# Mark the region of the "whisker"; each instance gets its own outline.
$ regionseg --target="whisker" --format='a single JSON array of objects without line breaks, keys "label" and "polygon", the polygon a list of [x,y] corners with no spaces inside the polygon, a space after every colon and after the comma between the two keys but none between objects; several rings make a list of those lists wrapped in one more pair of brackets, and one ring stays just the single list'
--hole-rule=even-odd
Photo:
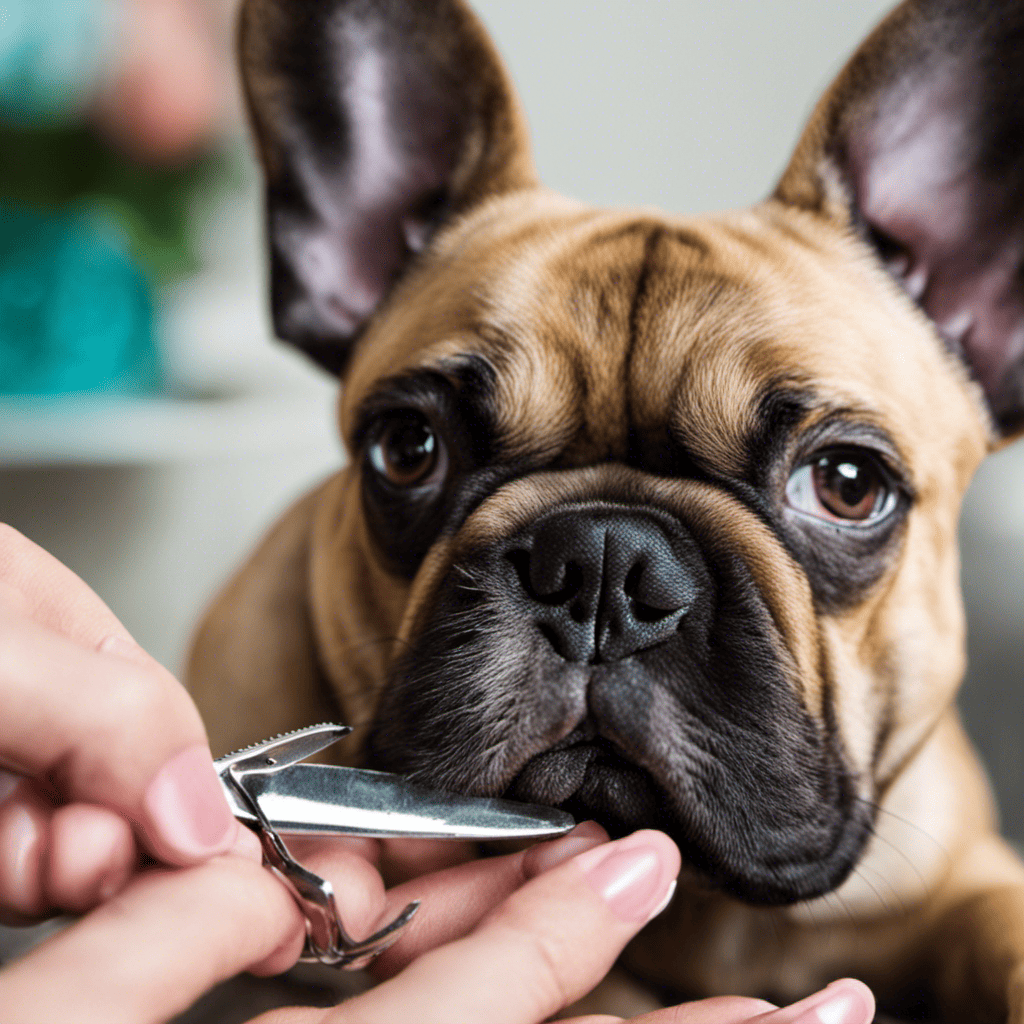
[{"label": "whisker", "polygon": [[879,891],[864,872],[866,865],[859,865],[854,867],[854,872],[872,892],[879,903],[886,913],[891,915],[894,912],[882,897]]}]

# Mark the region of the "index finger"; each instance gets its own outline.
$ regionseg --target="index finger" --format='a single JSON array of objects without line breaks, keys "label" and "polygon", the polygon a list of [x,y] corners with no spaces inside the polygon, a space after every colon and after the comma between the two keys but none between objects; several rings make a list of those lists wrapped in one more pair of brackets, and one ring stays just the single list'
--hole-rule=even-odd
[{"label": "index finger", "polygon": [[0,609],[0,702],[5,708],[0,720],[0,764],[57,788],[61,799],[102,805],[115,810],[131,822],[146,847],[162,861],[180,865],[191,864],[232,847],[238,829],[217,779],[201,719],[184,687],[155,663],[145,664],[85,648],[23,616]]},{"label": "index finger", "polygon": [[150,872],[136,878],[125,891],[76,924],[0,972],[0,1003],[3,1019],[28,1024],[73,1020],[79,1024],[138,1024],[165,1020],[182,1010],[211,986],[268,958],[285,945],[298,950],[304,925],[293,899],[266,869],[239,857],[223,857],[187,870]]},{"label": "index finger", "polygon": [[666,904],[681,863],[678,851],[667,835],[645,830],[622,840],[593,848],[557,866],[527,883],[492,913],[469,936],[424,954],[396,977],[365,994],[349,1000],[323,1019],[334,1023],[403,1024],[411,1020],[447,1020],[493,1024],[531,1024],[544,1020],[584,995],[604,976],[629,939]]},{"label": "index finger", "polygon": [[44,626],[87,648],[97,649],[114,637],[139,653],[140,658],[150,661],[115,615],[85,582],[57,559],[9,525],[0,522],[0,603]]}]

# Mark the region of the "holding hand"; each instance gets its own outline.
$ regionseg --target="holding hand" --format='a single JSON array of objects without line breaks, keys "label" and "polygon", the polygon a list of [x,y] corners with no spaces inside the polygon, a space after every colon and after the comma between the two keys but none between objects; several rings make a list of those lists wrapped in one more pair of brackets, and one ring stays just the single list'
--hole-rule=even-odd
[{"label": "holding hand", "polygon": [[141,650],[105,605],[78,577],[15,531],[0,524],[0,729],[0,914],[5,921],[27,920],[60,910],[83,912],[122,888],[135,869],[140,849],[168,865],[191,865],[229,850],[239,841],[254,852],[254,839],[231,815],[214,772],[202,722],[187,692],[168,672]]}]

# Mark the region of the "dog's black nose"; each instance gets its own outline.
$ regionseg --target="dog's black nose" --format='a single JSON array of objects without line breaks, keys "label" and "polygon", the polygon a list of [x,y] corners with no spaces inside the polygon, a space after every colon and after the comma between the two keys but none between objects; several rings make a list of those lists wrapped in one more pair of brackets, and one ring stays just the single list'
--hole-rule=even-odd
[{"label": "dog's black nose", "polygon": [[672,636],[697,597],[696,575],[670,541],[672,527],[647,513],[604,509],[566,510],[544,518],[518,539],[507,555],[515,566],[532,615],[557,652],[567,660],[580,663],[616,661],[655,645]]}]

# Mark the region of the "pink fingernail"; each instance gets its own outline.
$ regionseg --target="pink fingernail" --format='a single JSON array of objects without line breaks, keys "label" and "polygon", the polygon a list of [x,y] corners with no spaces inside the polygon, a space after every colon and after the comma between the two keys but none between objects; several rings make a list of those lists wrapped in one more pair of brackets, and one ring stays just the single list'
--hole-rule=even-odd
[{"label": "pink fingernail", "polygon": [[663,907],[674,879],[668,877],[657,848],[643,841],[631,837],[613,844],[602,846],[581,855],[577,861],[589,882],[605,901],[614,914],[622,920],[633,923],[648,920]]},{"label": "pink fingernail", "polygon": [[537,877],[573,857],[608,841],[608,835],[602,827],[593,821],[586,821],[577,826],[568,834],[558,839],[536,845],[527,852],[523,865],[524,874],[529,878]]},{"label": "pink fingernail", "polygon": [[137,644],[116,634],[110,634],[98,646],[99,652],[113,655],[138,664],[149,665],[149,657]]},{"label": "pink fingernail", "polygon": [[147,788],[143,804],[164,841],[188,860],[203,859],[228,850],[236,839],[237,823],[230,811],[214,769],[209,748],[204,745],[196,745],[175,755],[160,769]]},{"label": "pink fingernail", "polygon": [[27,914],[35,913],[39,902],[40,888],[38,855],[42,837],[36,821],[25,807],[15,806],[10,812],[0,839],[0,859],[7,864],[6,879],[9,890],[8,895],[15,909]]},{"label": "pink fingernail", "polygon": [[874,1018],[873,1000],[869,999],[863,986],[847,982],[833,985],[820,994],[820,1001],[814,1002],[812,997],[812,1005],[794,1021],[794,1024],[869,1024]]}]

